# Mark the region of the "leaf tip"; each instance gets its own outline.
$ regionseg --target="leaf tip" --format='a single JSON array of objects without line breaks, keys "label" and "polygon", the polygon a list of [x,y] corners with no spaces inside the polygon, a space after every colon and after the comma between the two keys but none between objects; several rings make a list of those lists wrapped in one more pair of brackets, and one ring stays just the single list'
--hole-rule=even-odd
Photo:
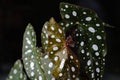
[{"label": "leaf tip", "polygon": [[49,21],[51,24],[55,24],[56,22],[54,18],[52,16]]}]

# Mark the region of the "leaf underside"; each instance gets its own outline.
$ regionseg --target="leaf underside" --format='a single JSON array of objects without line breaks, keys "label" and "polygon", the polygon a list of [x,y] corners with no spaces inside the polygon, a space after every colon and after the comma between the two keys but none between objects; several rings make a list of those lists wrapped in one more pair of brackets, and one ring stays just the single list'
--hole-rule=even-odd
[{"label": "leaf underside", "polygon": [[[59,80],[68,79],[74,79],[78,78],[79,72],[75,72],[74,70],[77,70],[75,71],[79,70],[79,65],[80,67],[79,62],[79,61],[76,55],[74,55],[74,53],[68,48],[67,48],[65,35],[64,31],[60,25],[52,18],[44,24],[42,31],[41,38],[42,42],[42,46],[45,46],[43,47],[45,52],[46,53],[47,53],[52,62],[52,64],[54,64],[52,73],[55,78]],[[71,67],[72,69],[74,71],[71,71]],[[72,56],[72,60],[71,58]],[[76,62],[77,60],[78,62]],[[73,76],[75,77],[72,77]]]}]

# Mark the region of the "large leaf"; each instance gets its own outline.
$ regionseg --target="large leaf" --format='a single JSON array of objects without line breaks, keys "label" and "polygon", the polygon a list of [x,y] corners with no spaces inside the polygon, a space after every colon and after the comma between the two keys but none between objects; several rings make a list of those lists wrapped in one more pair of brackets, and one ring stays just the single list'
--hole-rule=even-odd
[{"label": "large leaf", "polygon": [[[81,36],[77,38],[77,42],[80,43],[78,49],[78,54],[83,56],[84,57],[80,59],[83,61],[86,61],[83,63],[87,64],[85,66],[86,72],[89,77],[90,80],[93,79],[101,79],[103,78],[103,74],[104,68],[105,60],[104,58],[107,52],[106,47],[106,39],[105,35],[104,24],[99,18],[95,12],[89,9],[80,7],[79,6],[67,3],[63,3],[63,1],[60,5],[60,12],[63,20],[63,24],[61,21],[60,25],[61,23],[65,29],[66,32],[72,33],[73,32],[69,32],[71,28],[70,22],[71,23],[73,23],[73,25],[79,25],[77,26],[78,28],[76,29],[80,31],[73,36],[77,36],[75,38],[79,35],[84,35],[83,38],[86,37],[85,39],[79,38],[83,36]],[[65,25],[67,24],[68,26]],[[66,31],[67,30],[69,31]]]},{"label": "large leaf", "polygon": [[23,70],[23,66],[21,62],[22,61],[18,59],[14,64],[14,65],[11,70],[7,79],[5,80],[27,80],[26,74],[25,74]]},{"label": "large leaf", "polygon": [[79,61],[77,57],[68,47],[66,41],[65,34],[61,26],[52,18],[51,17],[50,21],[45,23],[43,27],[41,36],[42,44],[42,45],[44,49],[45,53],[47,53],[49,58],[50,58],[52,62],[49,63],[49,67],[52,68],[53,68],[53,69],[52,73],[54,77],[58,80],[69,79],[73,79],[78,78],[80,65]]},{"label": "large leaf", "polygon": [[34,30],[31,24],[28,24],[24,34],[23,43],[22,53],[22,57],[25,69],[28,76],[31,80],[37,80],[35,79],[39,80],[43,80],[41,79],[46,80],[45,75],[44,77],[44,73],[41,67],[41,64],[40,59],[41,55],[40,55],[37,47],[36,46],[36,35]]}]

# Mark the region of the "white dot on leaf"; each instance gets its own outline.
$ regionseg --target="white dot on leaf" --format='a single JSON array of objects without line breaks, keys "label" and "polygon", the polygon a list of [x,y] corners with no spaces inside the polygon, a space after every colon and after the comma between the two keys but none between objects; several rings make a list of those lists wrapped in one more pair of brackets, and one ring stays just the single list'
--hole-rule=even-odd
[{"label": "white dot on leaf", "polygon": [[65,5],[65,8],[68,8],[68,5]]},{"label": "white dot on leaf", "polygon": [[87,65],[90,66],[91,64],[91,60],[88,60]]},{"label": "white dot on leaf", "polygon": [[98,72],[100,72],[100,68],[96,68],[96,72],[100,73]]},{"label": "white dot on leaf", "polygon": [[82,48],[81,53],[85,53],[85,50],[83,49]]},{"label": "white dot on leaf", "polygon": [[83,14],[88,14],[85,12],[83,12]]},{"label": "white dot on leaf", "polygon": [[30,44],[31,44],[31,42],[28,38],[27,43]]},{"label": "white dot on leaf", "polygon": [[55,80],[55,78],[50,79],[53,80]]},{"label": "white dot on leaf", "polygon": [[46,56],[43,58],[47,59],[48,57],[48,55],[44,55]]},{"label": "white dot on leaf", "polygon": [[79,44],[82,46],[84,46],[84,42],[83,41]]},{"label": "white dot on leaf", "polygon": [[45,43],[48,44],[48,40],[46,40]]},{"label": "white dot on leaf", "polygon": [[56,47],[53,47],[53,51],[57,51],[58,49],[57,45]]},{"label": "white dot on leaf", "polygon": [[28,48],[28,46],[25,46],[25,48]]},{"label": "white dot on leaf", "polygon": [[75,11],[72,12],[73,16],[77,16],[77,12]]},{"label": "white dot on leaf", "polygon": [[95,37],[99,40],[103,38],[99,35],[98,35]]},{"label": "white dot on leaf", "polygon": [[99,56],[99,52],[95,52],[95,55],[98,56]]},{"label": "white dot on leaf", "polygon": [[57,55],[55,58],[54,56],[54,60],[57,61],[58,59]]},{"label": "white dot on leaf", "polygon": [[32,52],[32,50],[28,50],[24,53],[27,54]]},{"label": "white dot on leaf", "polygon": [[61,42],[61,40],[57,38],[56,41],[57,42]]},{"label": "white dot on leaf", "polygon": [[55,38],[55,35],[51,35],[51,38]]},{"label": "white dot on leaf", "polygon": [[34,63],[32,61],[30,64],[30,67],[33,71],[34,67]]},{"label": "white dot on leaf", "polygon": [[96,26],[100,26],[101,25],[97,23]]},{"label": "white dot on leaf", "polygon": [[73,59],[73,56],[71,54],[70,59]]},{"label": "white dot on leaf", "polygon": [[61,28],[60,30],[59,28],[58,30],[61,35],[62,31]]},{"label": "white dot on leaf", "polygon": [[65,63],[65,59],[62,59],[61,64],[60,62],[60,67],[58,68],[62,69],[63,68]]},{"label": "white dot on leaf", "polygon": [[93,19],[90,17],[86,17],[86,21],[91,21]]},{"label": "white dot on leaf", "polygon": [[20,77],[22,80],[23,76],[23,75],[24,74],[20,73]]},{"label": "white dot on leaf", "polygon": [[72,72],[75,72],[75,67],[71,67]]},{"label": "white dot on leaf", "polygon": [[48,74],[51,74],[51,71],[49,69]]},{"label": "white dot on leaf", "polygon": [[92,78],[94,78],[94,73],[91,74]]},{"label": "white dot on leaf", "polygon": [[34,72],[31,72],[31,76],[34,76]]},{"label": "white dot on leaf", "polygon": [[67,23],[66,26],[67,28],[69,25],[69,23]]},{"label": "white dot on leaf", "polygon": [[13,72],[15,75],[17,72],[17,70],[15,68]]},{"label": "white dot on leaf", "polygon": [[65,18],[68,19],[70,18],[70,15],[66,14],[65,13]]},{"label": "white dot on leaf", "polygon": [[60,78],[63,74],[61,73],[59,74]]},{"label": "white dot on leaf", "polygon": [[28,30],[27,34],[29,35],[30,33]]},{"label": "white dot on leaf", "polygon": [[46,30],[48,28],[46,24],[45,27]]},{"label": "white dot on leaf", "polygon": [[39,76],[39,80],[43,80],[41,76]]},{"label": "white dot on leaf", "polygon": [[12,79],[13,79],[13,76],[10,75],[9,78]]},{"label": "white dot on leaf", "polygon": [[53,30],[55,30],[53,26],[51,26],[51,30],[55,31]]},{"label": "white dot on leaf", "polygon": [[53,63],[51,61],[49,64],[49,68],[52,68],[53,67]]},{"label": "white dot on leaf", "polygon": [[97,51],[98,50],[98,46],[95,44],[93,44],[92,47],[94,51]]},{"label": "white dot on leaf", "polygon": [[95,33],[95,29],[93,27],[89,27],[88,29],[91,33]]}]

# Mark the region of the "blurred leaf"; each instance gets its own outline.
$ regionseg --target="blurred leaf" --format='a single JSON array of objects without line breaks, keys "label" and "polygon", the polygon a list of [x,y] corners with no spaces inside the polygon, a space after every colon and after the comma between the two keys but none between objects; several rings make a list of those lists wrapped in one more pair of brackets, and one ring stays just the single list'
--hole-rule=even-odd
[{"label": "blurred leaf", "polygon": [[[48,55],[48,54],[43,53],[45,54],[40,58],[41,66],[42,70],[43,69],[45,77],[46,77],[46,80],[55,80],[55,79],[52,73],[53,67],[50,67],[55,65],[53,64],[52,63],[52,62]],[[41,53],[43,54],[42,52],[38,52]]]},{"label": "blurred leaf", "polygon": [[46,80],[44,73],[41,67],[40,57],[41,57],[37,47],[36,46],[36,35],[34,30],[31,24],[28,24],[24,34],[23,42],[22,57],[25,69],[28,76],[31,80],[37,80],[35,79],[39,80],[43,80],[41,79]]},{"label": "blurred leaf", "polygon": [[26,75],[23,70],[23,66],[21,62],[22,61],[18,59],[14,64],[14,66],[12,67],[8,77],[6,80],[27,80],[27,79]]}]

